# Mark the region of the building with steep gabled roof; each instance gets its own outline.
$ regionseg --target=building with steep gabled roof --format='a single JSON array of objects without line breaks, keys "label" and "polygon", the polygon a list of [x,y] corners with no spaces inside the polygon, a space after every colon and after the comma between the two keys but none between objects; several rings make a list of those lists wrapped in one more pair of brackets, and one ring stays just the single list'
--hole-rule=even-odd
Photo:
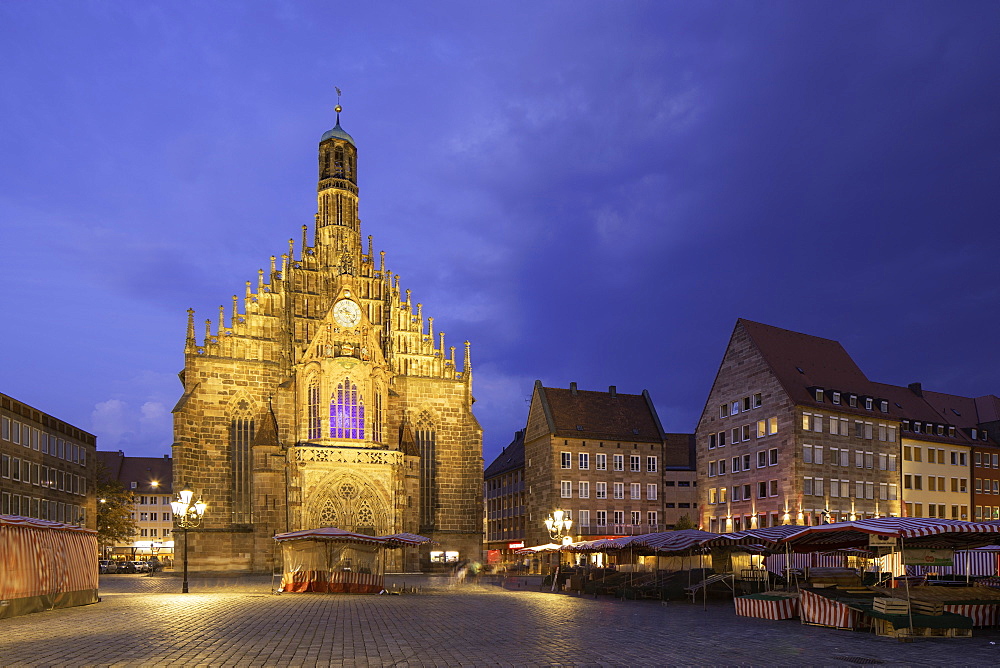
[{"label": "building with steep gabled roof", "polygon": [[[638,534],[669,528],[681,514],[693,514],[695,474],[690,457],[690,435],[665,433],[648,392],[627,395],[611,385],[606,392],[582,390],[573,382],[568,389],[544,387],[540,381],[535,381],[524,434],[524,483],[526,490],[524,516],[524,540],[529,546],[550,542],[544,519],[555,511],[562,510],[573,520],[572,536],[583,539],[606,535]],[[665,513],[666,489],[671,489],[671,513]],[[669,487],[665,484],[666,477],[674,484]]]},{"label": "building with steep gabled roof", "polygon": [[172,560],[174,555],[173,519],[170,502],[176,499],[173,488],[173,468],[170,456],[154,457],[128,456],[120,451],[97,451],[96,456],[101,465],[103,475],[118,482],[133,495],[134,506],[132,519],[136,522],[137,532],[130,540],[110,547],[110,553],[106,556],[120,560],[148,559],[155,555],[160,561]]},{"label": "building with steep gabled roof", "polygon": [[[1000,400],[993,396],[970,398],[924,390],[919,382],[905,387],[871,381],[838,342],[741,319],[735,327],[696,430],[703,527],[716,532],[783,523],[807,524],[869,517],[901,515],[961,519],[985,518],[1000,509],[985,505],[992,499],[973,498],[973,462],[991,461],[997,444],[988,436],[989,418],[1000,417]],[[992,487],[985,477],[976,479],[978,488]],[[1000,508],[1000,491],[994,502]]]}]

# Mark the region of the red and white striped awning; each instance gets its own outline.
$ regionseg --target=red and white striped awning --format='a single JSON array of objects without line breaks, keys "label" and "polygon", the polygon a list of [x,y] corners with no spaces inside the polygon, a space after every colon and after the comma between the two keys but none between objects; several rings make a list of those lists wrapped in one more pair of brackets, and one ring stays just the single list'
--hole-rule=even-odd
[{"label": "red and white striped awning", "polygon": [[717,538],[720,534],[694,529],[684,529],[672,531],[646,534],[629,537],[629,541],[621,546],[624,547],[647,548],[658,554],[684,552],[701,546],[711,539]]},{"label": "red and white striped awning", "polygon": [[867,547],[870,534],[900,539],[909,547],[919,547],[935,549],[958,549],[982,546],[997,542],[1000,532],[1000,524],[975,523],[955,520],[920,518],[901,518],[887,517],[819,525],[805,528],[777,541],[789,545],[795,552],[824,551],[854,547]]},{"label": "red and white striped awning", "polygon": [[708,541],[704,545],[708,547],[716,547],[738,545],[748,546],[757,545],[767,548],[775,548],[781,539],[801,531],[805,527],[798,525],[776,525],[778,526],[750,529],[721,535]]},{"label": "red and white striped awning", "polygon": [[80,532],[84,533],[97,534],[96,530],[90,529],[76,525],[59,522],[11,515],[0,515],[0,525],[29,527],[43,529],[63,530]]},{"label": "red and white striped awning", "polygon": [[428,538],[411,533],[403,533],[384,536],[373,536],[351,532],[333,527],[325,527],[278,534],[273,537],[276,541],[281,542],[295,540],[311,540],[382,545],[386,547],[399,547],[405,545],[416,545],[432,541]]},{"label": "red and white striped awning", "polygon": [[541,552],[545,552],[558,551],[565,546],[555,543],[522,548],[515,551],[514,554],[525,555],[535,554]]}]

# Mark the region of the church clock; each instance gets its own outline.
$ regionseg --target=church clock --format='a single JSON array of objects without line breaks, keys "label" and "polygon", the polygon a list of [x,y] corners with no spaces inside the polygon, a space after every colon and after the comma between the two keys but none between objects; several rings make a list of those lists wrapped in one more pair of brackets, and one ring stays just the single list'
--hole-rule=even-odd
[{"label": "church clock", "polygon": [[361,311],[359,305],[355,302],[349,299],[342,299],[334,305],[333,315],[337,323],[343,327],[354,327],[361,321]]}]

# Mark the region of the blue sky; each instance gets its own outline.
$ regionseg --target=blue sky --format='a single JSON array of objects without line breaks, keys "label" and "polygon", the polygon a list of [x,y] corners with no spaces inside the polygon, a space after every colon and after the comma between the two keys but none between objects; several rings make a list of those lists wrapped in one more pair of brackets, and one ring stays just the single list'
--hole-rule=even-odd
[{"label": "blue sky", "polygon": [[0,3],[0,280],[5,287],[0,390],[98,435],[100,448],[147,456],[170,452],[170,409],[178,397],[186,308],[211,318],[313,218],[318,137],[333,124],[334,85],[344,90],[342,124],[358,143],[362,228],[453,345],[472,340],[476,403],[488,462],[524,423],[532,382],[636,393],[648,388],[667,431],[693,431],[735,320],[743,317],[841,341],[871,379],[972,396],[998,392],[1000,149],[1000,5],[994,2],[506,2],[502,3],[154,2],[39,2]]}]

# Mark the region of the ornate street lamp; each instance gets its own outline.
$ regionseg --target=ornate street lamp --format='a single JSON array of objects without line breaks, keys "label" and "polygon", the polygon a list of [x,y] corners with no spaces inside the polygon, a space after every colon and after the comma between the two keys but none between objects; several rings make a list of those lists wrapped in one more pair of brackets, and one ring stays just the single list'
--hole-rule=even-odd
[{"label": "ornate street lamp", "polygon": [[197,528],[201,522],[207,506],[200,498],[197,502],[193,502],[193,492],[189,490],[183,490],[178,493],[178,500],[171,503],[175,521],[183,532],[184,547],[183,558],[183,580],[182,593],[188,593],[188,537],[187,532],[189,528]]},{"label": "ornate street lamp", "polygon": [[543,521],[549,532],[550,538],[555,542],[566,544],[573,541],[570,532],[573,522],[563,510],[556,510]]}]

